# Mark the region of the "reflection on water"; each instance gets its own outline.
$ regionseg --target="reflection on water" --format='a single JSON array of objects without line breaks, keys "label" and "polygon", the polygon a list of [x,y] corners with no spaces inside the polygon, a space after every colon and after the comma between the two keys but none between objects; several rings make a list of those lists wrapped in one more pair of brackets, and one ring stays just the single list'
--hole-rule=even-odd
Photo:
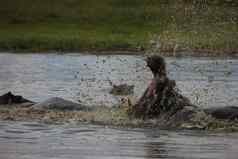
[{"label": "reflection on water", "polygon": [[[91,55],[69,54],[62,55],[54,54],[14,54],[0,53],[0,94],[5,93],[10,90],[15,93],[23,95],[27,98],[37,101],[41,101],[50,97],[58,96],[76,101],[80,100],[88,103],[112,105],[117,103],[119,99],[109,93],[111,87],[109,80],[116,84],[126,83],[131,85],[135,84],[135,97],[140,96],[151,78],[151,74],[145,66],[145,63],[142,56],[116,55],[109,55],[99,56]],[[195,103],[203,107],[212,106],[238,105],[238,59],[228,59],[188,57],[184,58],[166,58],[168,65],[168,69],[170,77],[176,80],[178,85],[179,89]]]},{"label": "reflection on water", "polygon": [[237,159],[238,141],[238,133],[226,134],[220,134],[196,131],[170,131],[154,129],[118,129],[92,125],[76,125],[72,124],[64,125],[47,125],[35,123],[15,122],[0,122],[1,127],[0,132],[0,159],[26,159],[30,158],[45,159],[63,159],[67,158],[78,159],[103,159],[107,158],[114,159],[136,159],[138,158],[145,159],[157,158],[174,159]]}]

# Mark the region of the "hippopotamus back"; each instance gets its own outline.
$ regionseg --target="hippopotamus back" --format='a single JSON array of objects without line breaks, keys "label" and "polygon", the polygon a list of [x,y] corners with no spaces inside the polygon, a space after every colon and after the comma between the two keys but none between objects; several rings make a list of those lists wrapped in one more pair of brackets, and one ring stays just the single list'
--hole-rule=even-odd
[{"label": "hippopotamus back", "polygon": [[238,119],[238,107],[234,106],[228,106],[224,107],[218,107],[205,109],[204,111],[209,114],[215,118],[220,119],[226,119],[231,120]]}]

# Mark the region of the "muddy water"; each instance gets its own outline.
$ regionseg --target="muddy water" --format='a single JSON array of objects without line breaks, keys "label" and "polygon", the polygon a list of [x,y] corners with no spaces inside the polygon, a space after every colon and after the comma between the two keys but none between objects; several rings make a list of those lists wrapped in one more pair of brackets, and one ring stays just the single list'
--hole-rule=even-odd
[{"label": "muddy water", "polygon": [[110,159],[135,159],[139,158],[144,159],[158,158],[173,159],[237,159],[238,141],[238,134],[233,133],[231,134],[212,133],[195,131],[170,131],[154,129],[119,129],[100,126],[88,125],[76,125],[72,124],[68,125],[47,125],[39,123],[27,123],[23,122],[19,123],[15,122],[0,122],[0,158],[3,159],[66,159]]},{"label": "muddy water", "polygon": [[[23,95],[27,98],[38,102],[51,97],[57,96],[76,101],[79,100],[89,104],[100,105],[112,105],[117,104],[121,97],[114,96],[109,93],[111,88],[110,81],[115,84],[122,84],[126,83],[131,85],[135,85],[135,92],[134,97],[140,96],[151,78],[151,74],[145,66],[144,58],[140,56],[118,55],[109,56],[111,55],[99,56],[91,55],[69,54],[60,55],[58,54],[14,54],[0,53],[0,94],[4,93],[11,90],[15,93]],[[168,65],[169,76],[177,81],[178,87],[184,95],[188,96],[194,103],[203,107],[219,106],[234,105],[238,105],[238,59],[226,58],[227,59],[187,57],[185,58],[166,58]]]},{"label": "muddy water", "polygon": [[[48,125],[40,123],[14,122],[0,122],[0,159],[64,159],[68,158],[77,159],[117,159],[121,158],[126,159],[133,159],[140,158],[147,159],[154,158],[177,159],[237,159],[238,145],[238,133],[216,133],[197,131],[172,131],[153,129],[135,129],[111,128],[102,126],[66,124],[62,125]],[[109,94],[111,86],[109,80],[116,84],[126,83],[135,85],[135,97],[140,96],[151,78],[151,74],[146,67],[142,56],[101,56],[70,54],[65,55],[49,54],[8,54],[0,53],[0,94],[4,93],[10,90],[15,93],[23,95],[27,98],[37,101],[41,101],[49,97],[58,96],[76,101],[80,100],[90,104],[105,104],[109,105],[116,104],[120,99]],[[178,87],[182,93],[191,98],[193,102],[203,107],[231,105],[238,105],[238,59],[198,58],[188,57],[190,58],[166,58],[168,65],[169,76],[177,81]]]}]

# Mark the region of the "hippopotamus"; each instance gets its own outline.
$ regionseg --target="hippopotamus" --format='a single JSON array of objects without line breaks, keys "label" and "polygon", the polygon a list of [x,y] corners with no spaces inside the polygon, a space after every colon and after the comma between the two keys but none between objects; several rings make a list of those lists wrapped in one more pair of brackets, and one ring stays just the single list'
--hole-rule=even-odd
[{"label": "hippopotamus", "polygon": [[11,94],[13,93],[9,92],[5,94],[4,93],[1,97],[0,95],[0,105],[7,104],[14,104],[29,103],[35,103],[31,101],[22,97],[22,96]]},{"label": "hippopotamus", "polygon": [[204,111],[208,114],[209,114],[214,117],[218,119],[224,119],[233,120],[238,119],[238,107],[236,106],[227,106],[225,107],[217,107],[204,109]]},{"label": "hippopotamus", "polygon": [[134,106],[133,104],[130,115],[136,118],[142,118],[144,119],[166,117],[166,119],[175,121],[178,120],[184,120],[182,121],[190,120],[194,114],[201,114],[202,113],[217,119],[232,120],[238,118],[238,107],[234,106],[231,106],[215,108],[202,109],[192,103],[188,98],[184,96],[179,93],[176,87],[176,83],[174,80],[170,80],[167,75],[166,67],[166,63],[163,57],[156,55],[151,55],[146,60],[147,65],[150,69],[153,75],[153,79],[144,93]]},{"label": "hippopotamus", "polygon": [[92,109],[92,108],[82,103],[75,103],[71,101],[66,100],[62,98],[57,97],[53,97],[39,103],[36,103],[27,99],[26,99],[19,95],[15,95],[10,92],[7,93],[0,96],[0,105],[15,105],[23,107],[32,107],[33,109],[42,110],[58,110],[62,111],[71,110],[78,110],[83,111],[81,110],[87,111]]},{"label": "hippopotamus", "polygon": [[57,97],[54,97],[50,98],[42,102],[36,104],[32,106],[35,109],[41,110],[39,109],[46,110],[53,110],[68,111],[72,111],[76,110],[81,111],[86,111],[91,109],[91,107],[87,106],[82,103],[77,103]]}]

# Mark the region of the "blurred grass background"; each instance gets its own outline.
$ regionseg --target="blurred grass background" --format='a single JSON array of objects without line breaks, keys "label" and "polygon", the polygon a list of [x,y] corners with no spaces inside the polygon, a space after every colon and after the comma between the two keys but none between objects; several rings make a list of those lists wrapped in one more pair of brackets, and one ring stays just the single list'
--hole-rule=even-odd
[{"label": "blurred grass background", "polygon": [[0,11],[0,50],[16,51],[32,51],[36,52],[53,51],[88,51],[92,50],[96,51],[105,50],[121,50],[142,51],[151,47],[150,41],[159,36],[160,51],[173,51],[175,47],[186,50],[192,50],[225,53],[233,53],[238,51],[238,1],[232,0],[99,0],[18,0],[1,0]]}]

